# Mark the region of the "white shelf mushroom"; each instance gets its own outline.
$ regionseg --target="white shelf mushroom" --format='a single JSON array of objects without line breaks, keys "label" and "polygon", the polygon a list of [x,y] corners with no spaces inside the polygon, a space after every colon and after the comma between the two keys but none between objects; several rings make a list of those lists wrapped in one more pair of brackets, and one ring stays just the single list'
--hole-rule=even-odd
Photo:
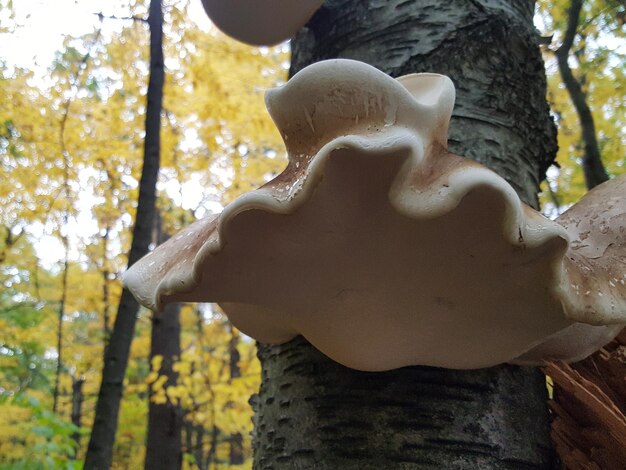
[{"label": "white shelf mushroom", "polygon": [[291,38],[310,18],[320,7],[324,0],[202,0],[205,10],[212,21],[218,28],[226,34],[242,42],[253,45],[273,45]]},{"label": "white shelf mushroom", "polygon": [[329,357],[351,368],[382,371],[411,364],[455,368],[480,368],[507,362],[538,364],[547,359],[579,360],[611,340],[626,323],[626,177],[600,185],[554,223],[522,203],[509,184],[489,168],[447,152],[447,130],[456,92],[446,76],[431,74],[411,75],[394,80],[371,66],[351,60],[333,60],[313,64],[295,75],[287,84],[266,94],[267,107],[283,137],[289,156],[289,166],[270,183],[235,200],[218,216],[196,222],[134,265],[123,280],[141,303],[157,310],[170,301],[217,301],[239,329],[262,342],[281,343],[301,334]]}]

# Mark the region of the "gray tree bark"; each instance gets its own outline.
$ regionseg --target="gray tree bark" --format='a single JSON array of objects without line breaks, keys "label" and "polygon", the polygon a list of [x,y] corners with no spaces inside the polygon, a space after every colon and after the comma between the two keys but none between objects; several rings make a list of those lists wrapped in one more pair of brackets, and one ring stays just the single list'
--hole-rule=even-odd
[{"label": "gray tree bark", "polygon": [[[350,370],[329,360],[301,338],[280,346],[259,345],[259,357],[262,363],[261,392],[250,400],[256,412],[253,439],[255,469],[370,469],[395,468],[464,469],[548,469],[552,464],[544,377],[538,370],[507,365],[474,371],[461,371],[422,367],[410,367],[382,373],[367,373]],[[449,145],[452,152],[477,160],[507,178],[524,201],[536,207],[538,186],[556,153],[556,133],[545,98],[545,74],[532,21],[534,5],[533,0],[328,0],[292,42],[292,74],[314,61],[340,57],[367,62],[393,76],[424,71],[448,74],[457,87],[457,99],[450,130]]]}]

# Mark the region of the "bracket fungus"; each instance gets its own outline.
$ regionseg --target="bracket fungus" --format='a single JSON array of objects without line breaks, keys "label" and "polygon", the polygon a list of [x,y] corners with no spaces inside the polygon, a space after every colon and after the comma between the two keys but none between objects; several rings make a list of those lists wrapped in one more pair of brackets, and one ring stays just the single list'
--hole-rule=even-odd
[{"label": "bracket fungus", "polygon": [[202,0],[205,11],[215,25],[226,34],[242,42],[253,45],[273,45],[291,38],[298,30],[304,26],[311,17],[321,6],[325,0]]},{"label": "bracket fungus", "polygon": [[285,170],[272,181],[232,202],[218,215],[194,223],[131,267],[123,279],[140,303],[155,310],[172,301],[218,302],[236,326],[260,342],[283,343],[300,334],[333,360],[353,368],[374,371],[410,365],[425,365],[452,368],[479,368],[507,362],[538,365],[545,359],[579,360],[609,342],[626,323],[626,178],[617,178],[598,187],[554,222],[522,203],[508,182],[484,166],[447,152],[447,131],[456,93],[450,79],[438,74],[416,74],[393,79],[369,65],[349,60],[332,60],[313,64],[295,75],[286,85],[266,92],[267,108],[282,135],[290,160]]}]

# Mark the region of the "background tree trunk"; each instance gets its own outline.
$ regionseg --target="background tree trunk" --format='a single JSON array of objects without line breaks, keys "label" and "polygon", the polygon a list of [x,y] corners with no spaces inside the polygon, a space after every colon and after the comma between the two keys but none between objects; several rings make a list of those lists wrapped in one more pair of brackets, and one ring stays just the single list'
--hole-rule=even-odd
[{"label": "background tree trunk", "polygon": [[[128,261],[129,267],[148,252],[152,236],[155,214],[156,188],[160,162],[160,122],[162,106],[164,77],[163,50],[163,17],[160,0],[151,0],[149,9],[150,47],[150,75],[147,93],[147,101],[145,123],[144,158],[139,188],[139,195],[132,243]],[[122,293],[113,329],[106,349],[102,380],[97,402],[95,417],[84,466],[84,470],[106,470],[111,466],[113,449],[124,380],[132,338],[133,338],[139,305],[130,292],[125,288]]]},{"label": "background tree trunk", "polygon": [[[151,401],[149,402],[147,446],[145,464],[145,470],[175,470],[181,468],[182,462],[182,411],[179,405],[168,402],[164,404],[157,404]],[[173,370],[173,364],[180,356],[181,351],[180,340],[180,304],[168,304],[162,312],[153,312],[150,358],[160,355],[163,359],[159,374],[169,377],[163,387],[176,384],[178,374]]]},{"label": "background tree trunk", "polygon": [[609,179],[601,159],[601,154],[596,135],[594,118],[587,103],[586,96],[578,80],[573,73],[568,62],[571,48],[577,33],[577,29],[584,0],[572,0],[568,15],[568,25],[562,45],[555,53],[560,74],[569,94],[578,115],[585,149],[582,164],[583,171],[587,188],[591,189]]},{"label": "background tree trunk", "polygon": [[111,333],[110,322],[110,311],[111,307],[110,302],[110,281],[109,277],[111,273],[109,269],[108,260],[108,251],[110,231],[111,229],[108,225],[103,236],[103,248],[101,272],[102,280],[102,293],[103,315],[103,328],[102,332],[103,340],[103,362],[106,358],[106,349],[107,349]]},{"label": "background tree trunk", "polygon": [[57,317],[57,356],[55,374],[53,393],[53,402],[52,411],[56,414],[58,410],[59,398],[61,392],[60,387],[61,375],[63,371],[63,346],[64,342],[63,331],[65,308],[67,297],[67,292],[69,268],[69,252],[68,237],[63,235],[64,256],[63,271],[61,285],[61,297],[59,303]]},{"label": "background tree trunk", "polygon": [[[146,455],[144,464],[145,470],[176,470],[182,467],[182,435],[183,411],[179,404],[168,402],[161,404],[154,403],[152,399],[154,392],[151,385],[149,395],[147,441]],[[150,364],[157,355],[162,358],[159,374],[168,378],[162,387],[175,386],[179,375],[173,369],[174,363],[180,358],[181,350],[181,329],[180,320],[181,304],[168,304],[161,312],[153,312],[152,319],[150,358]],[[169,235],[164,231],[162,216],[157,215],[155,222],[155,238],[157,244],[161,244],[169,240]]]},{"label": "background tree trunk", "polygon": [[[284,468],[433,468],[550,469],[552,454],[549,438],[545,380],[538,370],[507,365],[474,371],[460,371],[423,367],[410,367],[383,373],[365,373],[347,369],[327,359],[301,338],[280,346],[259,345],[259,354],[262,364],[262,383],[259,395],[251,399],[255,409],[254,460],[255,469]],[[533,0],[456,0],[445,2],[430,0],[329,0],[292,42],[292,75],[311,62],[338,57],[367,61],[392,76],[427,71],[450,75],[457,89],[457,100],[450,127],[449,150],[481,162],[507,179],[525,202],[537,207],[537,190],[556,153],[556,133],[545,98],[546,86],[543,65],[533,25]]]},{"label": "background tree trunk", "polygon": [[[229,365],[230,377],[229,382],[233,383],[232,380],[241,377],[241,371],[239,366],[239,362],[241,358],[238,348],[239,342],[239,333],[229,321],[228,325],[231,336],[229,343]],[[243,435],[238,432],[230,434],[229,439],[229,465],[239,465],[243,464],[245,460],[243,444]]]},{"label": "background tree trunk", "polygon": [[[78,428],[81,428],[82,410],[82,406],[84,398],[83,391],[83,386],[85,382],[85,378],[72,376],[72,396],[71,419],[72,424]],[[80,448],[80,432],[75,432],[72,436],[76,446],[76,454]]]}]

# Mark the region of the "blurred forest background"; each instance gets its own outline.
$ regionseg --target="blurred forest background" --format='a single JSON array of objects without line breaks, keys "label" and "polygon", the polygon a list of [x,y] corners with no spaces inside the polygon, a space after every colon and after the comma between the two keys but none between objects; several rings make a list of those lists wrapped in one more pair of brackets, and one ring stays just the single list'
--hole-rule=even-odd
[{"label": "blurred forest background", "polygon": [[[29,24],[29,4],[36,9],[38,2],[0,0],[0,309],[0,469],[82,469],[100,384],[104,353],[112,330],[121,293],[120,277],[127,265],[143,156],[144,121],[149,65],[148,1],[131,0],[113,12],[93,11],[93,32],[77,37],[67,36],[51,62],[24,67],[4,45]],[[157,206],[162,238],[196,219],[218,211],[235,197],[275,176],[285,165],[284,149],[263,105],[263,90],[285,82],[290,58],[288,43],[272,48],[253,48],[231,40],[212,27],[194,0],[163,1],[165,73]],[[259,389],[260,373],[254,342],[234,329],[215,305],[184,305],[179,313],[180,351],[171,361],[151,350],[152,312],[141,309],[131,350],[113,457],[113,469],[142,469],[146,450],[149,403],[174,406],[181,417],[184,469],[250,468],[252,412],[247,400]],[[596,183],[583,168],[594,167],[593,179],[626,173],[626,2],[585,0],[573,34],[568,34],[570,0],[540,0],[535,21],[542,39],[549,88],[547,97],[559,130],[558,166],[550,168],[542,196],[545,214],[555,217]],[[596,152],[590,146],[588,128],[591,115]]]}]

